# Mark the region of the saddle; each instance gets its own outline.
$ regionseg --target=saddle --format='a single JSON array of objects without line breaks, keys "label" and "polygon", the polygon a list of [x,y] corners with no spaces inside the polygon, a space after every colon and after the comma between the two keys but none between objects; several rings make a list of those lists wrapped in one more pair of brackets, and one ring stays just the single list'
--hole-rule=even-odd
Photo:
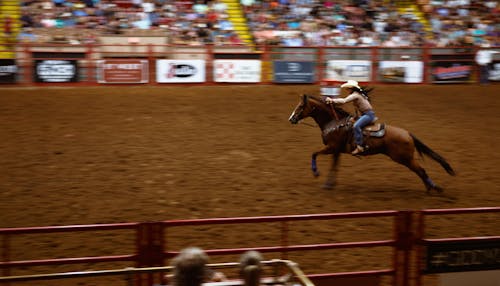
[{"label": "saddle", "polygon": [[[376,123],[379,117],[375,117],[373,121],[369,124],[363,128],[362,133],[363,131],[363,135],[371,137],[383,137],[385,134],[385,123]],[[352,118],[350,122],[354,123],[356,119]]]},{"label": "saddle", "polygon": [[369,125],[368,125],[363,128],[363,134],[372,137],[383,137],[385,134],[385,124],[383,123],[373,123]]}]

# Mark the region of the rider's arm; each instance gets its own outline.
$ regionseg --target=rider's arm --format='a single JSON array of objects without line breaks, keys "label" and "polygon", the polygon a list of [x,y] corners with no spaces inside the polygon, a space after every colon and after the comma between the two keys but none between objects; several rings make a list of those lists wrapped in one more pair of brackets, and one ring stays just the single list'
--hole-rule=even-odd
[{"label": "rider's arm", "polygon": [[356,98],[357,100],[358,94],[356,93],[351,93],[350,95],[344,98],[334,98],[332,102],[336,104],[344,104],[355,100]]}]

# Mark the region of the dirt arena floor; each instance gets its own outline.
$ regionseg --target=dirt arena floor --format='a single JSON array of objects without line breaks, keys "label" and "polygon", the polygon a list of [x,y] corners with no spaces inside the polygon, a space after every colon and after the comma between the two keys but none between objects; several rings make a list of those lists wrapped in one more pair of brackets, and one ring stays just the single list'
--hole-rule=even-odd
[{"label": "dirt arena floor", "polygon": [[[452,85],[430,86],[377,86],[372,97],[379,121],[407,129],[447,160],[457,172],[457,177],[450,176],[434,161],[425,158],[422,163],[433,180],[446,189],[442,194],[427,194],[423,185],[416,175],[382,155],[359,159],[346,155],[342,156],[335,190],[320,189],[325,177],[314,178],[310,170],[310,154],[322,147],[319,129],[306,125],[291,125],[287,120],[302,93],[317,93],[317,86],[184,86],[170,87],[126,86],[75,88],[0,88],[0,228],[39,226],[158,221],[177,219],[310,214],[384,210],[414,210],[434,208],[500,207],[500,153],[497,148],[500,141],[500,86]],[[133,234],[119,232],[111,234],[65,234],[22,237],[12,241],[11,258],[17,260],[133,253]],[[179,228],[167,232],[168,250],[176,250],[191,245],[207,248],[274,246],[280,243],[279,224],[266,223],[258,226],[237,225]],[[301,222],[290,224],[290,244],[391,239],[391,219],[372,219],[360,222],[348,220],[337,222]],[[307,273],[316,273],[391,267],[390,249],[381,249],[380,253],[364,249],[359,251],[344,250],[294,253],[288,257],[298,262]],[[431,237],[499,235],[500,218],[482,215],[441,219],[429,229]],[[325,174],[329,165],[329,157],[318,157],[319,169]],[[109,269],[108,265],[79,265],[76,269]],[[212,262],[237,261],[236,257],[216,257]],[[271,253],[265,253],[267,260],[276,257]],[[22,268],[17,274],[33,273]]]}]

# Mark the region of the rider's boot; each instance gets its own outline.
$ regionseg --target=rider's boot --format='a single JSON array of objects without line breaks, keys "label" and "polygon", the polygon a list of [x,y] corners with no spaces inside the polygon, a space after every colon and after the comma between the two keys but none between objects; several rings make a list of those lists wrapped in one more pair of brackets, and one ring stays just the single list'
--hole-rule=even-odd
[{"label": "rider's boot", "polygon": [[351,154],[353,155],[357,155],[365,151],[365,147],[361,146],[362,145],[357,145],[355,149]]}]

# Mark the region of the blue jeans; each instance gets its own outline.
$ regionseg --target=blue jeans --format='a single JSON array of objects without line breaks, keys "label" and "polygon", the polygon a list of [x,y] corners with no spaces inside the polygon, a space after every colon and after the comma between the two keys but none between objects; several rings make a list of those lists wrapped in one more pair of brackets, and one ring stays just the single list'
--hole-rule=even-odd
[{"label": "blue jeans", "polygon": [[364,113],[363,113],[361,117],[355,122],[353,126],[354,130],[354,135],[355,143],[358,145],[363,145],[363,136],[362,131],[363,127],[367,126],[368,125],[375,119],[375,115],[374,111],[370,110]]}]

